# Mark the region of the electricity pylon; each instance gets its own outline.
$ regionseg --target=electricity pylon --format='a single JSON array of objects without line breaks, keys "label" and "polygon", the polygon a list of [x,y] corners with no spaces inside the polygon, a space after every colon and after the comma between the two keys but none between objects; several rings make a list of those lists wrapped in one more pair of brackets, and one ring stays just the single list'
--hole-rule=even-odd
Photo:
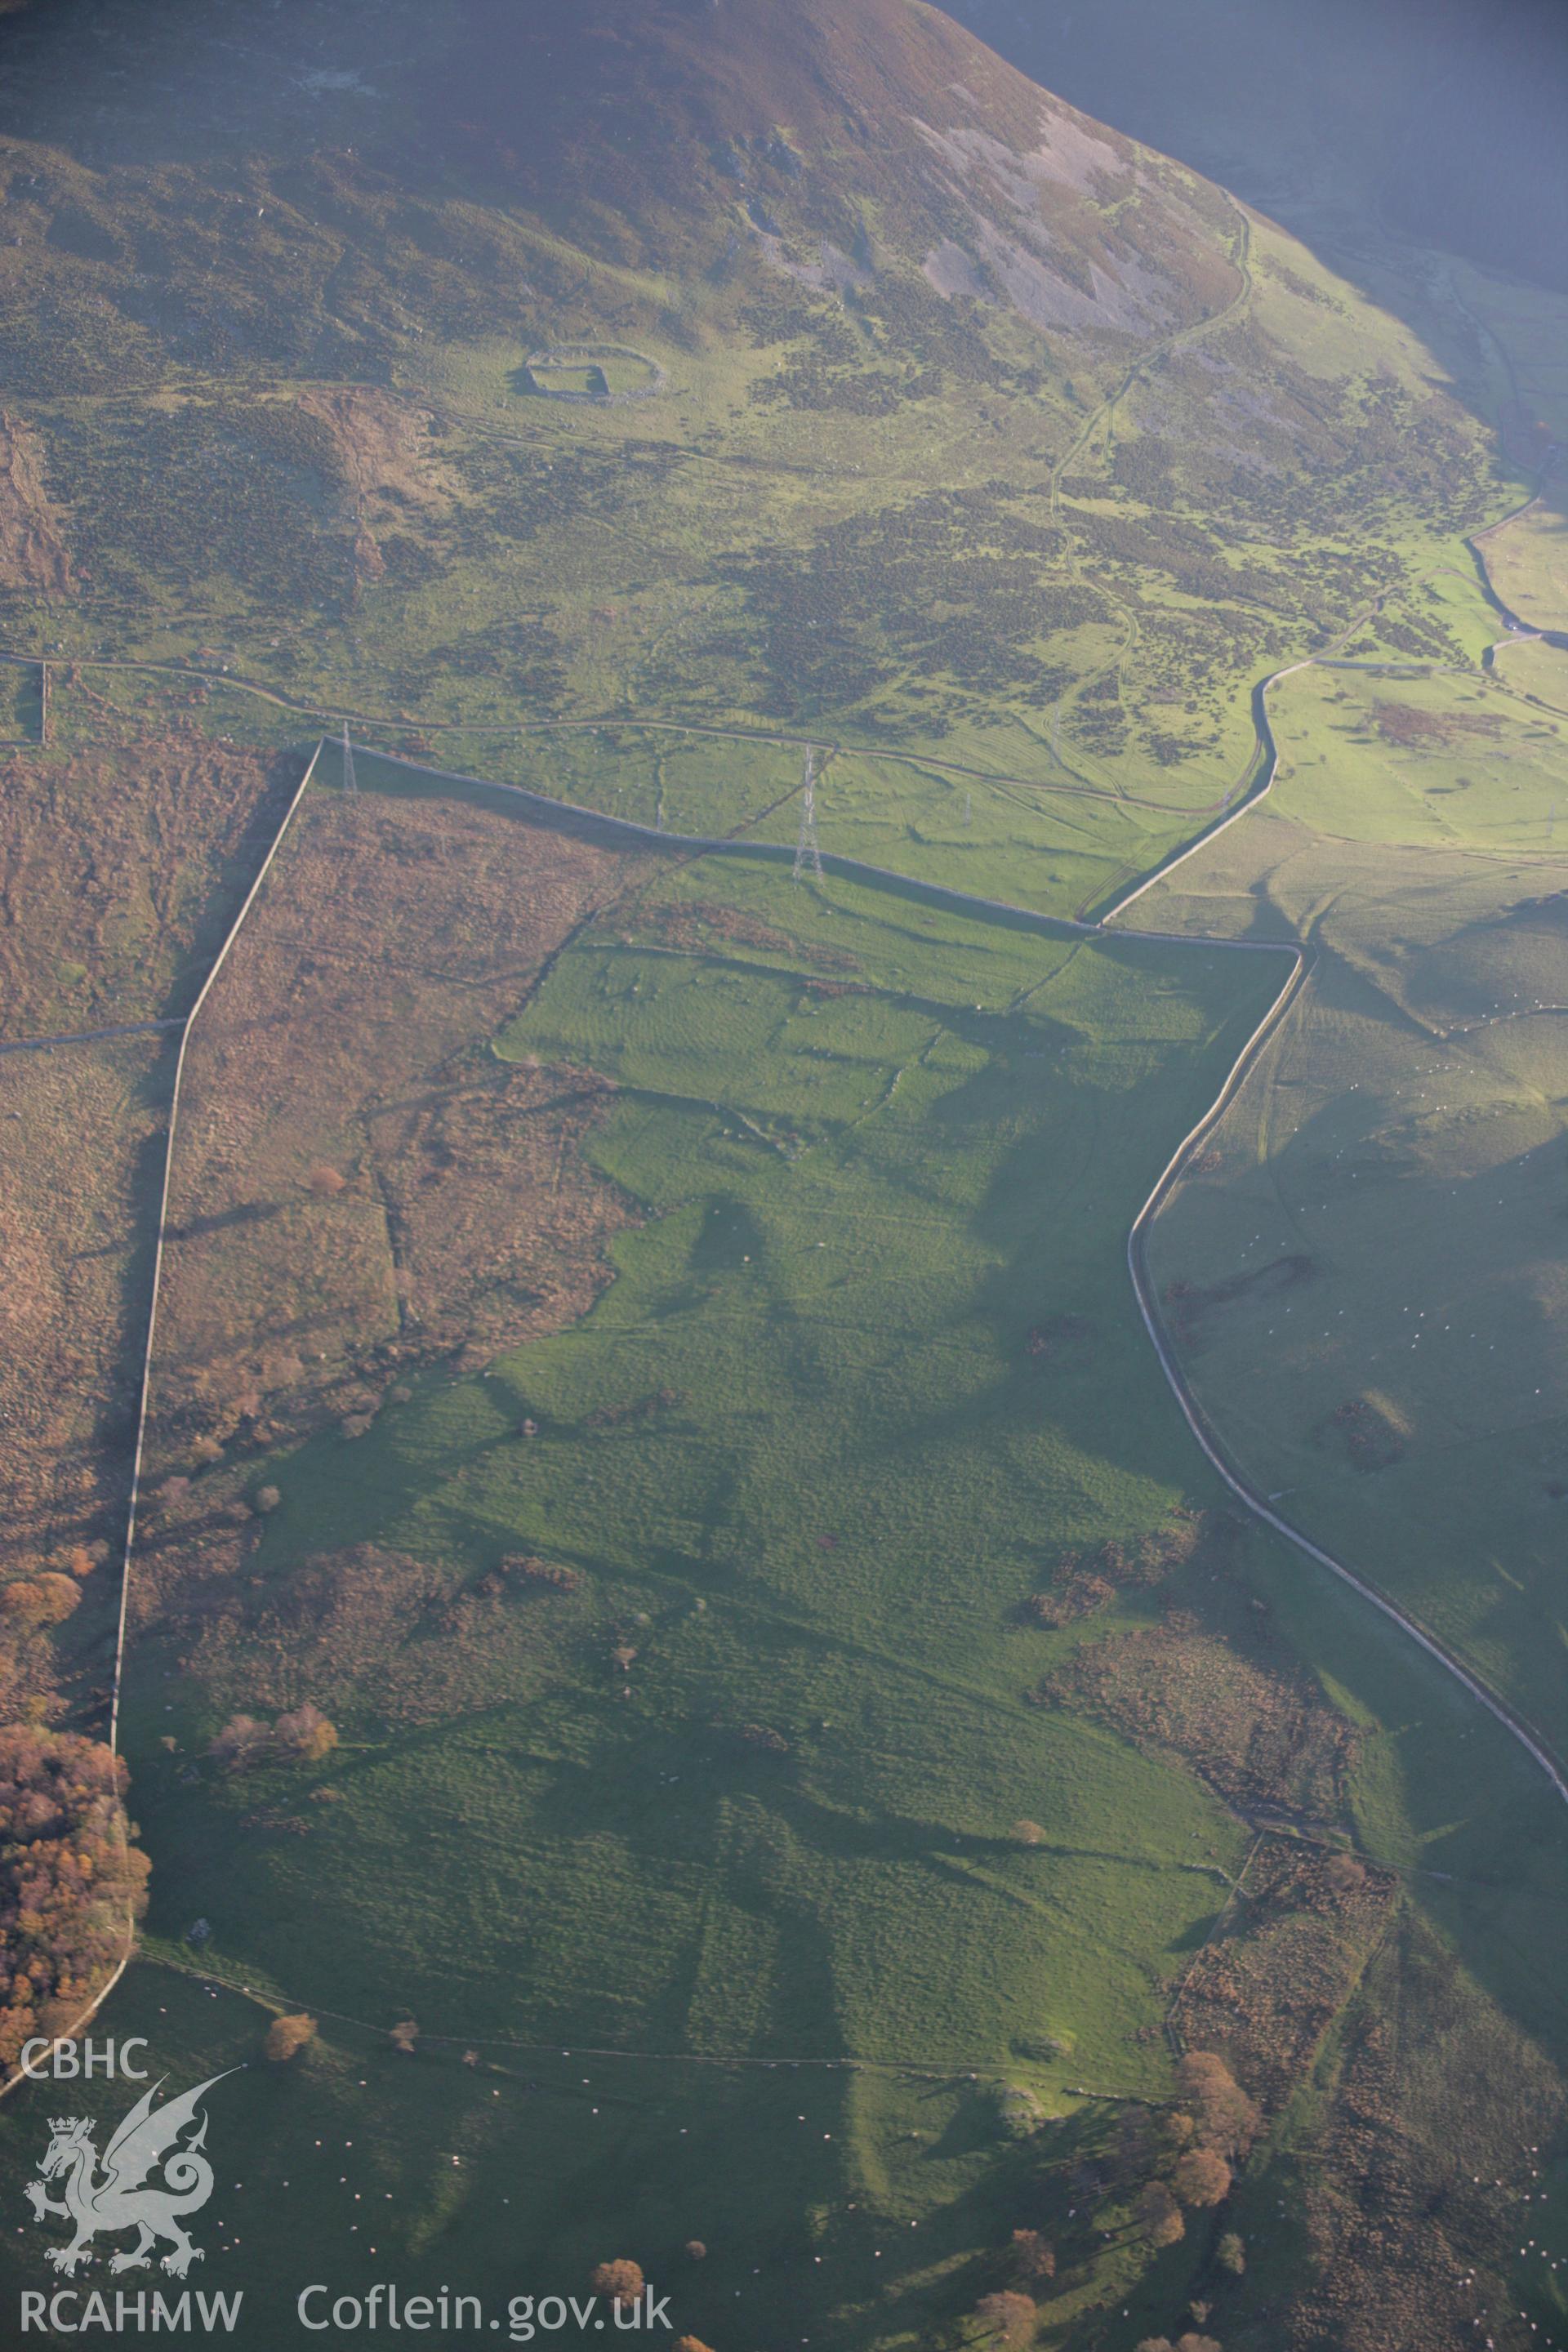
[{"label": "electricity pylon", "polygon": [[798,882],[809,863],[816,878],[820,881],[823,874],[817,838],[815,804],[815,750],[809,746],[805,750],[803,773],[801,822],[792,876]]}]

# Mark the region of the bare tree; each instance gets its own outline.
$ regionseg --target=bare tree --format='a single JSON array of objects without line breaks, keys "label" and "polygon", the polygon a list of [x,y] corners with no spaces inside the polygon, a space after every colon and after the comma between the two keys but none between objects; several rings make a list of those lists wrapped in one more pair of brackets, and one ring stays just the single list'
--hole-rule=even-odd
[{"label": "bare tree", "polygon": [[270,1744],[270,1729],[265,1723],[244,1714],[237,1714],[228,1720],[212,1740],[209,1749],[210,1758],[227,1770],[237,1771],[252,1769],[265,1758]]},{"label": "bare tree", "polygon": [[1163,2182],[1154,2180],[1147,2186],[1140,2197],[1136,2210],[1139,2224],[1152,2245],[1162,2247],[1175,2243],[1185,2235],[1185,2225],[1177,2201]]},{"label": "bare tree", "polygon": [[1010,2347],[1027,2344],[1033,2335],[1037,2316],[1037,2307],[1031,2296],[1005,2290],[984,2296],[976,2306],[976,2315],[986,2332],[985,2340],[994,2346]]},{"label": "bare tree", "polygon": [[280,1716],[273,1726],[272,1741],[280,1758],[317,1762],[337,1746],[338,1738],[336,1728],[320,1710],[308,1702],[297,1709]]},{"label": "bare tree", "polygon": [[1056,2266],[1055,2250],[1040,2232],[1030,2229],[1019,2229],[1013,2231],[1011,2242],[1011,2264],[1016,2276],[1025,2284],[1055,2277]]}]

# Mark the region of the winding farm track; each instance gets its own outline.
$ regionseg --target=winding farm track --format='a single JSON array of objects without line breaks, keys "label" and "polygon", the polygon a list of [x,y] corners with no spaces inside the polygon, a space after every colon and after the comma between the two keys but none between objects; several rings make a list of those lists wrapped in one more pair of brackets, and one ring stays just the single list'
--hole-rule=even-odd
[{"label": "winding farm track", "polygon": [[[162,677],[233,690],[303,719],[404,734],[456,734],[474,738],[612,732],[674,734],[786,751],[826,750],[837,757],[927,770],[974,784],[1023,791],[1047,797],[1088,798],[1116,805],[1147,808],[1178,823],[1229,804],[1237,787],[1232,785],[1215,801],[1189,807],[1089,782],[1029,776],[944,759],[925,751],[899,751],[855,742],[839,742],[784,730],[644,716],[622,710],[574,718],[487,723],[428,719],[407,713],[379,715],[343,706],[307,703],[228,669],[174,661],[156,661],[89,655],[40,656],[0,646],[0,665],[47,671],[95,669]],[[9,742],[0,748],[38,748]]]}]

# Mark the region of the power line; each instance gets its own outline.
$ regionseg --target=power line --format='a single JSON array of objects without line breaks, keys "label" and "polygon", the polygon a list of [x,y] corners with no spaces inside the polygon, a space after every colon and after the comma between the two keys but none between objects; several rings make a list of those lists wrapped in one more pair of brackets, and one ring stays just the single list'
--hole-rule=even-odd
[{"label": "power line", "polygon": [[801,878],[808,862],[816,879],[822,881],[823,874],[817,838],[815,802],[815,748],[808,746],[805,753],[802,788],[802,806],[801,822],[793,870],[793,878],[797,881]]}]

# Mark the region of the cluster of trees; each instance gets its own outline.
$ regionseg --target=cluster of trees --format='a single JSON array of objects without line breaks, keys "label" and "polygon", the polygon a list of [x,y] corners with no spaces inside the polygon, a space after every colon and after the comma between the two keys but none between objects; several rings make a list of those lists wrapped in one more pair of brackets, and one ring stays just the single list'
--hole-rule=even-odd
[{"label": "cluster of trees", "polygon": [[[109,1544],[101,1539],[92,1543],[63,1542],[41,1557],[35,1555],[0,1584],[0,1724],[26,1727],[43,1725],[60,1717],[60,1680],[68,1654],[58,1636],[80,1608],[83,1583],[109,1556]],[[94,1703],[105,1698],[106,1691],[91,1694]],[[72,1645],[72,1654],[79,1654],[79,1643]]]},{"label": "cluster of trees", "polygon": [[8,1630],[30,1633],[62,1622],[79,1606],[80,1588],[71,1576],[46,1570],[30,1577],[16,1579],[0,1588],[0,1620]]},{"label": "cluster of trees", "polygon": [[230,1772],[253,1769],[266,1764],[320,1761],[338,1745],[338,1730],[319,1709],[308,1702],[298,1708],[279,1715],[271,1725],[245,1714],[234,1715],[210,1742],[210,1759]]},{"label": "cluster of trees", "polygon": [[133,1844],[124,1811],[126,1769],[107,1747],[81,1736],[17,1724],[0,1729],[0,2063],[12,2065],[29,2038],[68,2028],[121,1955],[131,1921],[143,1907],[148,1863]]},{"label": "cluster of trees", "polygon": [[[1232,2187],[1233,2168],[1248,2151],[1261,2126],[1260,2112],[1222,2059],[1211,2052],[1190,2052],[1179,2063],[1177,2100],[1164,2116],[1155,2142],[1144,2110],[1128,2117],[1123,2162],[1135,2180],[1152,2161],[1154,2168],[1137,2200],[1138,2227],[1149,2243],[1157,2249],[1176,2243],[1186,2232],[1185,2211],[1212,2210],[1221,2205]],[[1036,2228],[1014,2230],[1000,2283],[976,2304],[973,2315],[984,2344],[999,2348],[1032,2344],[1042,2315],[1041,2298],[1057,2274],[1058,2260],[1054,2245]],[[1218,2344],[1201,2332],[1210,2314],[1207,2302],[1195,2302],[1188,2307],[1194,2326],[1174,2340],[1163,2336],[1146,2338],[1137,2352],[1221,2352]],[[1221,2236],[1214,2254],[1218,2270],[1238,2277],[1247,2269],[1244,2242],[1233,2231]],[[1026,1840],[1037,1825],[1021,1822],[1012,1833]]]},{"label": "cluster of trees", "polygon": [[1197,2147],[1215,2149],[1233,2165],[1246,2156],[1262,2126],[1259,2110],[1222,2059],[1213,2052],[1188,2051],[1180,2061],[1177,2072],[1180,2103],[1175,2114],[1191,2126],[1184,2136]]},{"label": "cluster of trees", "polygon": [[[599,2264],[591,2274],[590,2285],[594,2294],[627,2309],[636,2305],[642,2295],[645,2281],[641,2266],[628,2258],[616,2258]],[[694,2336],[686,2333],[675,2340],[672,2352],[710,2352],[710,2347]],[[699,2259],[707,2252],[700,2242],[691,2241],[686,2251]]]},{"label": "cluster of trees", "polygon": [[1037,2293],[1053,2279],[1058,2266],[1054,2249],[1039,2231],[1026,2228],[1015,2230],[1007,2253],[1007,2266],[1012,2284],[981,2297],[974,2313],[988,2343],[1001,2347],[1032,2343],[1038,2315]]},{"label": "cluster of trees", "polygon": [[81,1584],[108,1555],[108,1546],[101,1541],[91,1545],[64,1545],[53,1550],[41,1566],[0,1586],[0,1636],[24,1637],[64,1622],[79,1608]]},{"label": "cluster of trees", "polygon": [[1165,2168],[1147,2184],[1137,2204],[1139,2222],[1152,2244],[1159,2247],[1175,2243],[1186,2233],[1183,2210],[1219,2206],[1230,2190],[1233,2167],[1245,2154],[1260,2126],[1258,2110],[1221,2059],[1214,2053],[1188,2052],[1178,2067],[1179,2103],[1166,2118]]},{"label": "cluster of trees", "polygon": [[[1178,2064],[1179,2102],[1165,2117],[1162,2169],[1144,2188],[1137,2207],[1140,2224],[1152,2246],[1172,2245],[1186,2234],[1184,2210],[1211,2210],[1221,2204],[1232,2188],[1233,2168],[1245,2157],[1262,2124],[1259,2110],[1216,2053],[1189,2051]],[[1136,2352],[1222,2352],[1219,2344],[1202,2331],[1209,2317],[1209,2303],[1200,2300],[1188,2306],[1194,2326],[1173,2339],[1164,2336],[1146,2337]],[[1220,2238],[1214,2257],[1219,2269],[1237,2278],[1246,2271],[1246,2249],[1241,2236],[1229,2231]]]}]

